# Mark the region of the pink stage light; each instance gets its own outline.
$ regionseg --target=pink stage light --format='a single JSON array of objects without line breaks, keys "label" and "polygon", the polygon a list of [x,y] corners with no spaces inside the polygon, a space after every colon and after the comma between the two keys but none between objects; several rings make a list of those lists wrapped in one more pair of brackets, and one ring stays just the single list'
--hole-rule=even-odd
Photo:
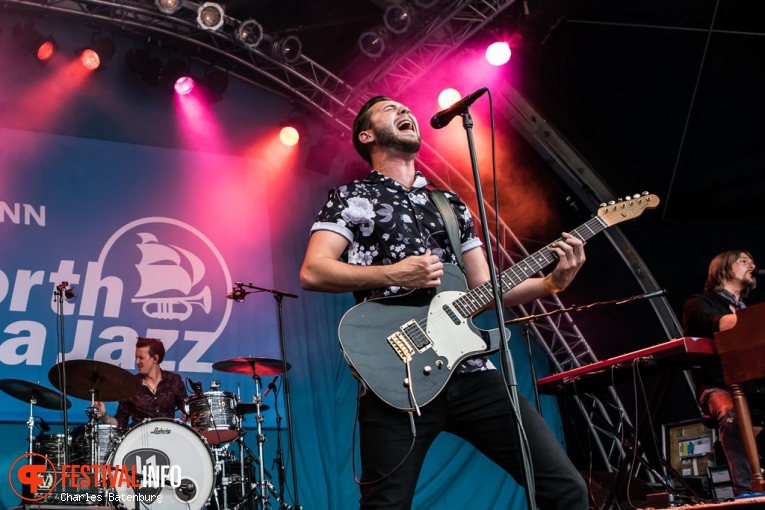
[{"label": "pink stage light", "polygon": [[511,50],[507,42],[496,42],[488,46],[485,55],[487,62],[494,66],[500,66],[505,64],[511,59]]},{"label": "pink stage light", "polygon": [[46,62],[50,60],[58,51],[58,47],[54,41],[49,39],[42,43],[39,47],[37,51],[37,56],[38,60],[42,62]]},{"label": "pink stage light", "polygon": [[182,76],[175,81],[174,88],[177,93],[183,95],[190,93],[194,88],[195,83],[192,77],[186,76]]},{"label": "pink stage light", "polygon": [[279,138],[282,144],[289,147],[296,145],[299,141],[300,136],[298,130],[291,126],[286,126],[281,129],[279,134]]}]

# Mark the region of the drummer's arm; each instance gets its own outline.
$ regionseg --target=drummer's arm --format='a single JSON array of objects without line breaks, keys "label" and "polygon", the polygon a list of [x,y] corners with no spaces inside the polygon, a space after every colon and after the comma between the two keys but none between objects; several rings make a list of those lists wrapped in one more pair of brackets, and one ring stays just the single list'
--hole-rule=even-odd
[{"label": "drummer's arm", "polygon": [[96,405],[96,409],[97,413],[96,418],[105,424],[109,424],[116,425],[118,421],[114,417],[107,415],[106,411],[106,407],[104,403],[99,401],[95,403]]}]

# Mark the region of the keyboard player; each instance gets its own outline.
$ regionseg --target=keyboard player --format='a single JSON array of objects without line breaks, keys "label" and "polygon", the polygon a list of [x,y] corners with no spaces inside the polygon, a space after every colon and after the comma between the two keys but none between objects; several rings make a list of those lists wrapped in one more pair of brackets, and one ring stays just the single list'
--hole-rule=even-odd
[{"label": "keyboard player", "polygon": [[[713,338],[715,333],[733,328],[737,322],[736,312],[746,307],[743,301],[756,286],[755,265],[752,255],[747,251],[732,250],[717,254],[710,263],[703,294],[694,294],[685,301],[683,309],[683,327],[685,336]],[[752,476],[740,432],[731,392],[725,384],[721,365],[717,363],[695,372],[696,392],[702,410],[717,420],[720,440],[729,465],[735,495],[752,492]],[[765,383],[754,381],[744,385],[754,424],[759,424],[765,416]],[[756,436],[762,428],[758,426],[754,432]]]}]

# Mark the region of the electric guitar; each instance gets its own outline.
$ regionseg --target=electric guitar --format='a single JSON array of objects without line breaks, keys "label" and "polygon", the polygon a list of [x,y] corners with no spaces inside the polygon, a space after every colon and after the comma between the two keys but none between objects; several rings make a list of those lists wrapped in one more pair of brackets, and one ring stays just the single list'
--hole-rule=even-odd
[{"label": "electric guitar", "polygon": [[[342,318],[339,325],[339,341],[347,362],[367,388],[392,407],[407,411],[417,411],[436,397],[445,386],[456,367],[466,358],[498,350],[500,339],[499,330],[481,330],[472,323],[472,317],[494,302],[490,281],[469,291],[462,271],[454,264],[445,264],[440,286],[432,289],[417,289],[402,295],[373,299],[354,306]],[[657,196],[644,193],[600,207],[596,216],[570,233],[583,241],[613,225],[636,218],[645,210],[657,207],[660,201]],[[503,294],[558,259],[548,245],[501,273],[499,279]]]}]

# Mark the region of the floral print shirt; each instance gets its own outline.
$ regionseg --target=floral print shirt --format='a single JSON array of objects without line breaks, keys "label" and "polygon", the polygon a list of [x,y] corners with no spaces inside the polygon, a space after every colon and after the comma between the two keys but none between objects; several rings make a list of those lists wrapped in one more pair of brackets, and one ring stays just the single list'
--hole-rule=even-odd
[{"label": "floral print shirt", "polygon": [[[329,200],[319,213],[310,231],[327,230],[343,235],[350,243],[340,259],[350,264],[366,266],[392,264],[412,255],[423,255],[428,249],[444,263],[457,264],[457,260],[450,245],[444,223],[436,205],[431,199],[427,186],[432,185],[417,171],[413,186],[409,188],[373,170],[363,181],[355,181],[330,191]],[[472,217],[466,206],[454,192],[444,191],[458,221],[462,253],[482,246],[481,240],[477,237]],[[382,289],[373,289],[354,293],[358,303],[371,298],[395,295],[410,290],[402,287],[391,287]],[[488,360],[478,358],[464,361],[457,372],[468,372],[493,368]]]}]

